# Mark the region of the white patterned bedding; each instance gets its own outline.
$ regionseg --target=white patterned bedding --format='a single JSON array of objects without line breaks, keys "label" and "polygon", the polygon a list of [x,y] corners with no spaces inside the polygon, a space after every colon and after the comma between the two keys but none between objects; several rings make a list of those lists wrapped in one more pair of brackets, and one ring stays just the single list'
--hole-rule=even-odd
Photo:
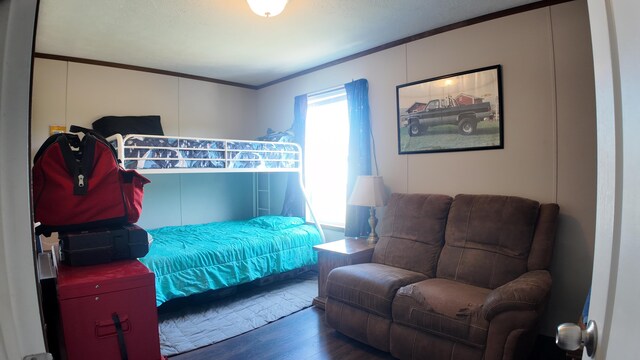
[{"label": "white patterned bedding", "polygon": [[114,146],[123,165],[127,169],[149,170],[158,169],[250,169],[258,170],[281,169],[285,171],[295,171],[300,168],[301,153],[298,145],[293,143],[237,140],[191,138],[168,136],[138,135],[131,134],[126,136],[114,135],[108,139]]}]

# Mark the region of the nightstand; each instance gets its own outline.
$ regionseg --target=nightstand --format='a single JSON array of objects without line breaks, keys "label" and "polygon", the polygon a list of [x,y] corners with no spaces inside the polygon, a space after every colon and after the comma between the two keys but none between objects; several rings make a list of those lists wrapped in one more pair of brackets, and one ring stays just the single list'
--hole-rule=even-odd
[{"label": "nightstand", "polygon": [[375,244],[369,244],[366,239],[360,239],[349,238],[341,240],[335,241],[314,246],[314,250],[318,252],[318,267],[319,271],[318,286],[318,295],[313,301],[313,305],[323,309],[325,308],[326,298],[325,286],[329,272],[335,268],[348,265],[369,262],[373,253]]}]

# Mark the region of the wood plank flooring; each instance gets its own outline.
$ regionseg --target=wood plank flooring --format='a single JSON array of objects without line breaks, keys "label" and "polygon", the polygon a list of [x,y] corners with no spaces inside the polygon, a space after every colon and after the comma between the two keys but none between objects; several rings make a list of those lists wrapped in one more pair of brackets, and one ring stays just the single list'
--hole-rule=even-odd
[{"label": "wood plank flooring", "polygon": [[[331,328],[324,322],[324,311],[314,307],[310,307],[257,329],[222,342],[189,352],[170,357],[169,360],[302,360],[358,360],[381,359],[394,359],[390,354],[382,352],[342,335]],[[566,354],[556,346],[554,338],[540,335],[529,360],[567,360]]]},{"label": "wood plank flooring", "polygon": [[170,357],[169,360],[245,360],[249,359],[256,360],[325,360],[332,359],[349,360],[394,359],[391,355],[377,350],[347,337],[330,328],[324,321],[324,311],[314,307],[310,307],[257,329],[230,339],[200,349]]}]

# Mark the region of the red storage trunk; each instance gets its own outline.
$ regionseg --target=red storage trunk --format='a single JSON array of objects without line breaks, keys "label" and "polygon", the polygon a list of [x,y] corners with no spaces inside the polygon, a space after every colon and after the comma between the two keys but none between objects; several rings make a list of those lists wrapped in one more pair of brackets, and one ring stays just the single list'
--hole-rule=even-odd
[{"label": "red storage trunk", "polygon": [[112,314],[117,314],[120,321],[129,360],[161,360],[158,330],[158,321],[155,300],[154,274],[137,260],[125,260],[116,262],[86,267],[71,267],[60,264],[58,269],[57,288],[64,339],[68,360],[117,360],[121,358],[118,336]]}]

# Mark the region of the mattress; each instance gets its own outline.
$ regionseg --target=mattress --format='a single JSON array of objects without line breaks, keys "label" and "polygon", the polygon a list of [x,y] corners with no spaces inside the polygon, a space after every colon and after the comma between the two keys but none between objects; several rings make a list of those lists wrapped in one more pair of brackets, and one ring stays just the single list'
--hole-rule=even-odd
[{"label": "mattress", "polygon": [[108,139],[116,149],[119,157],[126,169],[150,170],[155,169],[288,169],[295,170],[299,168],[301,157],[298,145],[292,143],[238,140],[210,139],[147,135],[128,135],[124,137],[117,135]]},{"label": "mattress", "polygon": [[218,222],[205,224],[158,228],[148,231],[153,240],[147,255],[139,260],[155,273],[156,301],[157,306],[169,300],[249,282],[259,278],[314,264],[318,261],[313,246],[322,242],[319,232],[313,225],[305,224],[302,219],[294,217],[266,216],[243,221]]}]

